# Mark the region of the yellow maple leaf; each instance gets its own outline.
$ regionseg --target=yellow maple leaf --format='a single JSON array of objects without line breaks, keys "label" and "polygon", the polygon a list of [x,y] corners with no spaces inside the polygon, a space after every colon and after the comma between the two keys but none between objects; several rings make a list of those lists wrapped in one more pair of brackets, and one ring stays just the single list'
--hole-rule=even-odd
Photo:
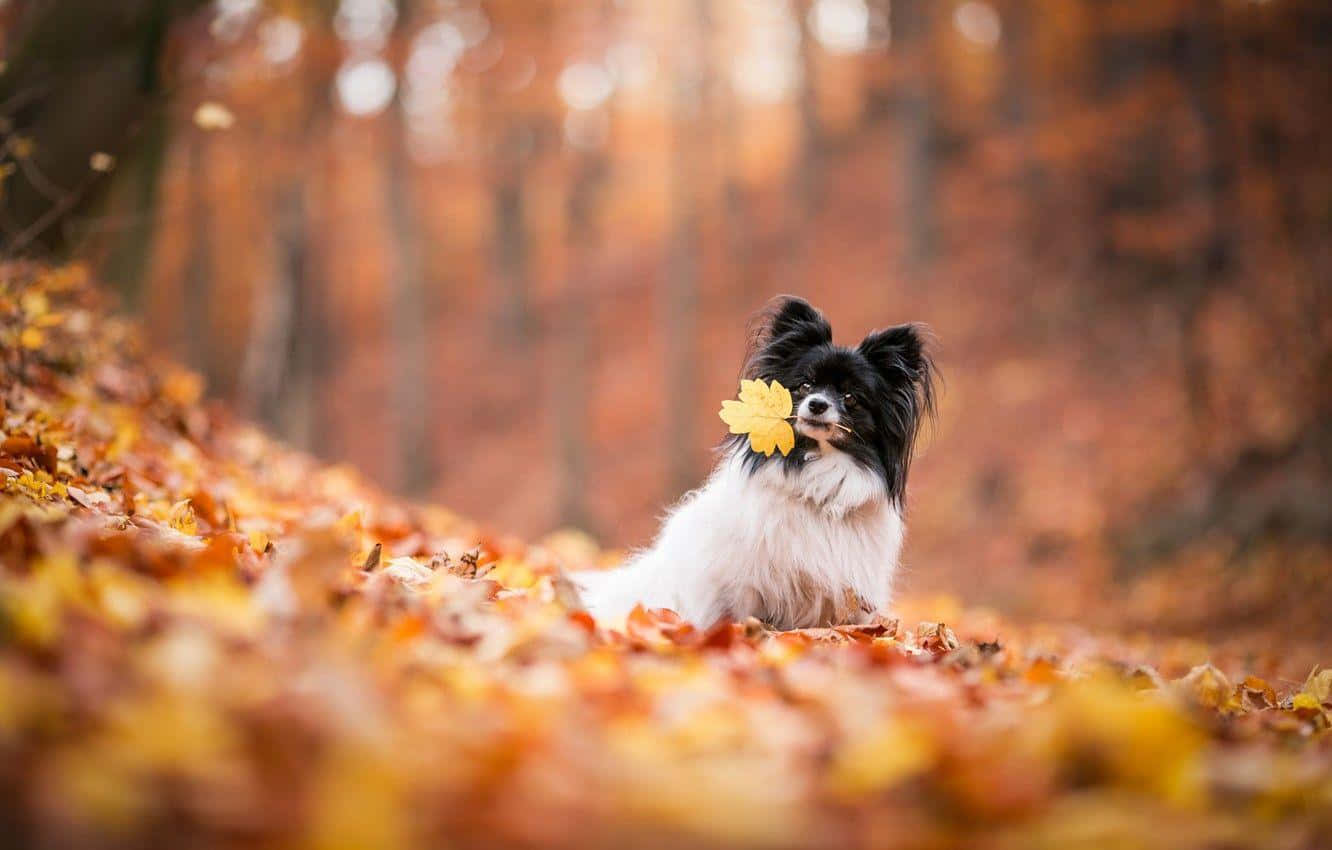
[{"label": "yellow maple leaf", "polygon": [[195,514],[190,499],[186,498],[175,503],[171,506],[168,516],[168,521],[171,527],[185,535],[194,536],[198,534],[198,528]]},{"label": "yellow maple leaf", "polygon": [[41,348],[45,339],[43,332],[39,329],[35,327],[28,327],[23,330],[20,336],[20,344],[24,349],[31,350],[36,350]]},{"label": "yellow maple leaf", "polygon": [[761,380],[742,380],[738,401],[732,400],[724,401],[719,416],[729,427],[731,434],[748,434],[751,448],[768,456],[776,449],[786,456],[795,446],[795,434],[788,420],[792,413],[793,405],[790,392],[774,379],[769,386]]}]

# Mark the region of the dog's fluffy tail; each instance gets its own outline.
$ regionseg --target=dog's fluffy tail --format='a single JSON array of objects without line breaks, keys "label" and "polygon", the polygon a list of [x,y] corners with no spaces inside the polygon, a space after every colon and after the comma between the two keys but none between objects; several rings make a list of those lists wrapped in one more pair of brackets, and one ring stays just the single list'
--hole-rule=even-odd
[{"label": "dog's fluffy tail", "polygon": [[608,570],[580,571],[569,574],[569,578],[577,587],[584,606],[594,618],[603,623],[615,623],[623,619],[637,604],[642,603],[646,607],[657,607],[660,603],[650,598],[648,583],[648,568],[642,559],[635,559],[620,567]]}]

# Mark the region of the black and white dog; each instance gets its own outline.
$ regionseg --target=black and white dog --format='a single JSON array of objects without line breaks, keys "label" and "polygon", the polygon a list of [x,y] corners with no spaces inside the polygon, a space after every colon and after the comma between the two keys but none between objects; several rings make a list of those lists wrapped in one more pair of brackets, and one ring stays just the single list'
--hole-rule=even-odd
[{"label": "black and white dog", "polygon": [[797,442],[788,456],[754,453],[745,436],[732,437],[722,447],[722,458],[704,485],[684,497],[671,511],[655,542],[618,570],[574,574],[588,610],[599,619],[616,620],[640,603],[649,608],[670,608],[700,627],[753,616],[781,630],[865,621],[890,605],[903,535],[903,501],[914,444],[923,419],[934,413],[934,371],[918,326],[907,324],[872,333],[853,349],[835,345],[827,319],[803,299],[787,297],[776,299],[759,321],[743,376],[781,383],[793,393]]}]

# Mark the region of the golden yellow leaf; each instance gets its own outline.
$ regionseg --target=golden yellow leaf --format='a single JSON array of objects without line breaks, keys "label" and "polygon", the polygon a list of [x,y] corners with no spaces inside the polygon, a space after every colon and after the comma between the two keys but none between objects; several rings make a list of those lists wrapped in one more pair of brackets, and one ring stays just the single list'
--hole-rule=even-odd
[{"label": "golden yellow leaf", "polygon": [[29,350],[36,350],[41,348],[44,342],[44,335],[42,331],[35,327],[28,327],[23,330],[20,336],[20,343],[23,348]]},{"label": "golden yellow leaf", "polygon": [[408,811],[399,767],[368,744],[352,742],[339,744],[326,758],[315,777],[306,844],[312,850],[353,850],[366,847],[399,848],[408,846]]},{"label": "golden yellow leaf", "polygon": [[1224,674],[1210,663],[1193,667],[1186,676],[1174,681],[1173,685],[1180,694],[1201,706],[1221,711],[1232,711],[1239,708],[1239,704],[1234,695],[1234,688]]},{"label": "golden yellow leaf", "polygon": [[189,499],[183,499],[172,505],[168,518],[169,523],[172,528],[184,534],[192,536],[197,535],[198,531],[197,522],[193,508]]},{"label": "golden yellow leaf", "polygon": [[852,799],[866,794],[878,792],[928,768],[934,759],[933,745],[927,736],[911,728],[904,720],[888,717],[864,737],[848,741],[834,754],[828,777],[830,785],[839,796]]},{"label": "golden yellow leaf", "polygon": [[255,552],[262,553],[266,551],[269,544],[270,540],[267,534],[261,531],[253,531],[248,534],[248,541]]},{"label": "golden yellow leaf", "polygon": [[50,308],[49,300],[43,292],[29,292],[20,297],[20,305],[25,316],[30,319],[37,319],[49,312]]},{"label": "golden yellow leaf", "polygon": [[340,517],[335,524],[335,532],[340,535],[348,535],[359,534],[362,529],[362,516],[360,510],[353,510]]},{"label": "golden yellow leaf", "polygon": [[1316,670],[1309,675],[1302,690],[1314,698],[1321,704],[1332,703],[1332,668],[1320,670]]},{"label": "golden yellow leaf", "polygon": [[199,374],[183,369],[173,369],[162,382],[162,394],[169,400],[182,407],[189,406],[197,403],[203,394],[204,386],[203,378]]},{"label": "golden yellow leaf", "polygon": [[792,413],[793,405],[790,392],[774,379],[769,386],[761,380],[745,380],[741,382],[739,401],[731,400],[724,401],[719,416],[729,427],[731,434],[748,434],[751,448],[769,457],[775,449],[786,455],[794,448],[795,440],[794,430],[788,420]]}]

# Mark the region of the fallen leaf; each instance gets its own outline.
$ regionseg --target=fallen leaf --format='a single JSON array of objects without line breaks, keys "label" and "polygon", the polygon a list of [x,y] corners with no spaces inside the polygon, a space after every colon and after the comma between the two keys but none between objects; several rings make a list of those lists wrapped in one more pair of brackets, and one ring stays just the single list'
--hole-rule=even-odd
[{"label": "fallen leaf", "polygon": [[368,572],[373,571],[379,567],[382,554],[383,546],[381,542],[376,542],[370,553],[367,556],[362,566],[362,570]]},{"label": "fallen leaf", "polygon": [[1312,671],[1303,686],[1302,691],[1312,696],[1321,704],[1332,705],[1332,668]]},{"label": "fallen leaf", "polygon": [[916,636],[917,646],[935,655],[940,655],[950,652],[959,648],[960,644],[956,636],[948,626],[942,623],[923,622],[918,625]]},{"label": "fallen leaf", "polygon": [[1226,676],[1217,668],[1209,664],[1195,666],[1188,674],[1171,683],[1175,691],[1195,703],[1214,710],[1235,710],[1240,706],[1234,695],[1234,690]]},{"label": "fallen leaf", "polygon": [[171,507],[168,516],[168,523],[174,529],[185,535],[194,536],[198,534],[198,526],[191,500],[187,498],[174,503]]}]

